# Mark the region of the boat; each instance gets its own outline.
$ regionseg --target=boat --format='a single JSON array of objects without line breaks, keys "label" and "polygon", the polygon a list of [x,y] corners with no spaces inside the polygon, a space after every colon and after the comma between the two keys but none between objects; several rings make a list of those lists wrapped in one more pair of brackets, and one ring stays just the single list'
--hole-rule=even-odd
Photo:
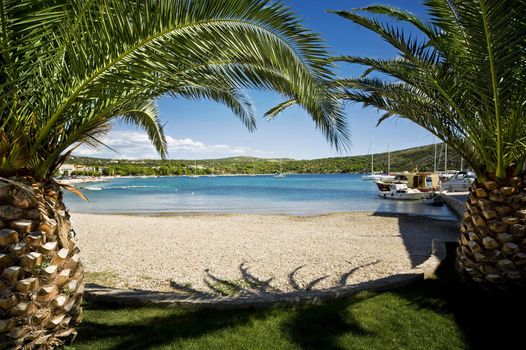
[{"label": "boat", "polygon": [[[374,171],[374,155],[375,154],[371,153],[371,173],[367,174],[365,174],[361,176],[362,180],[371,181],[383,181],[388,182],[395,179],[395,175],[390,174],[390,157],[389,142],[388,144],[387,152],[388,154],[388,158],[387,173],[375,172]],[[372,148],[372,143],[371,146]]]},{"label": "boat", "polygon": [[371,151],[371,166],[371,171],[369,174],[365,174],[361,176],[361,179],[365,181],[373,181],[380,180],[383,174],[378,172],[374,173],[374,153],[370,150],[372,150],[373,145],[374,141],[374,137],[369,148],[369,151]]},{"label": "boat", "polygon": [[188,176],[191,178],[198,178],[201,176],[199,175],[194,173],[196,172],[198,168],[197,166],[197,162],[194,162],[194,165],[193,170],[194,174]]},{"label": "boat", "polygon": [[365,174],[361,176],[361,179],[367,181],[371,181],[380,180],[383,175],[382,173],[371,173],[369,174]]},{"label": "boat", "polygon": [[397,174],[395,175],[383,176],[379,179],[374,181],[377,186],[379,191],[389,191],[390,187],[390,185],[395,184],[405,184],[409,183],[407,177],[403,174]]},{"label": "boat", "polygon": [[379,181],[391,181],[395,180],[396,176],[397,175],[393,175],[388,173],[389,174],[381,175]]},{"label": "boat", "polygon": [[215,173],[215,164],[213,161],[212,166],[212,174],[208,175],[208,177],[217,177],[217,175]]},{"label": "boat", "polygon": [[437,191],[439,190],[439,185],[440,183],[439,176],[436,174],[425,172],[405,172],[403,173],[395,174],[393,179],[384,178],[383,180],[378,180],[374,181],[377,186],[379,191],[389,191],[391,185],[396,184],[402,184],[406,185],[409,189],[415,189],[425,193]]},{"label": "boat", "polygon": [[87,187],[79,187],[86,190],[95,191],[99,191],[103,190],[103,187],[98,187],[91,186]]},{"label": "boat", "polygon": [[389,145],[390,143],[388,141],[387,147],[388,159],[387,170],[387,174],[383,175],[380,177],[380,181],[394,181],[396,177],[396,175],[392,175],[390,170],[391,164],[390,149]]},{"label": "boat", "polygon": [[280,159],[280,171],[279,173],[274,175],[275,178],[284,178],[285,176],[282,171],[282,162]]},{"label": "boat", "polygon": [[418,200],[426,198],[426,193],[419,191],[418,189],[410,188],[405,184],[391,184],[389,190],[390,191],[379,191],[378,194],[381,198],[387,199],[406,200]]},{"label": "boat", "polygon": [[443,191],[453,192],[457,191],[464,192],[468,192],[476,178],[476,176],[474,173],[465,171],[457,171],[453,176],[446,180],[442,181],[439,188]]},{"label": "boat", "polygon": [[430,196],[422,200],[422,203],[429,205],[437,206],[441,206],[445,204],[445,202],[441,195],[439,193],[433,192],[433,193],[429,195]]},{"label": "boat", "polygon": [[248,176],[256,176],[256,166],[254,162],[253,167],[253,173],[248,174]]}]

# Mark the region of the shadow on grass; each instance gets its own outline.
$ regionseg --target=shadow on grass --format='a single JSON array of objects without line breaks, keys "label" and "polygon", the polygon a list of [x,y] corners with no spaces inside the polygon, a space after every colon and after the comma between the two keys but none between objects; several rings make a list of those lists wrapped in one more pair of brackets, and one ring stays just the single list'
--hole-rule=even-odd
[{"label": "shadow on grass", "polygon": [[79,335],[74,344],[88,344],[93,341],[111,344],[107,349],[148,349],[160,346],[170,345],[175,342],[187,339],[198,338],[214,332],[246,324],[255,319],[262,319],[266,317],[266,311],[262,309],[252,310],[186,310],[178,309],[173,312],[166,312],[166,308],[156,307],[130,307],[110,306],[106,304],[87,303],[84,311],[103,311],[109,318],[111,312],[123,312],[140,313],[145,310],[147,314],[159,314],[134,321],[123,321],[109,322],[107,318],[103,324],[92,319],[86,320],[79,326]]},{"label": "shadow on grass", "polygon": [[343,301],[331,301],[321,305],[312,305],[296,308],[294,313],[282,324],[282,329],[288,336],[290,340],[296,344],[302,349],[344,349],[347,348],[338,343],[342,336],[350,334],[354,337],[374,336],[375,334],[363,328],[359,320],[357,320],[347,311],[353,303],[350,299]]},{"label": "shadow on grass", "polygon": [[[79,336],[74,344],[91,348],[91,343],[106,344],[104,349],[146,349],[158,347],[175,348],[203,348],[224,347],[227,343],[236,348],[249,347],[253,344],[276,344],[276,347],[287,348],[293,346],[303,349],[391,348],[395,347],[416,349],[424,347],[437,348],[461,348],[484,349],[489,347],[499,349],[522,348],[526,302],[524,295],[512,294],[488,293],[469,287],[462,283],[454,271],[454,244],[448,244],[448,256],[436,272],[436,279],[429,279],[383,293],[368,292],[344,299],[328,301],[320,305],[301,305],[282,307],[239,310],[222,310],[140,307],[134,308],[92,304],[86,304],[86,321],[79,327]],[[268,281],[258,279],[253,276],[249,279],[256,287],[267,288]],[[252,337],[258,340],[241,344],[235,342]]]},{"label": "shadow on grass", "polygon": [[526,297],[523,291],[485,291],[467,283],[455,271],[455,263],[456,243],[446,243],[448,256],[441,264],[435,272],[436,278],[417,282],[412,286],[392,291],[420,309],[428,309],[441,314],[451,314],[464,337],[465,342],[473,349],[487,349],[494,345],[498,348],[504,349],[509,348],[524,348],[524,318],[526,314]]},{"label": "shadow on grass", "polygon": [[[275,341],[297,344],[301,349],[344,349],[337,343],[340,337],[349,333],[357,337],[372,334],[362,328],[346,310],[352,304],[352,300],[338,300],[319,305],[300,305],[291,307],[237,310],[179,310],[160,316],[148,317],[135,321],[126,321],[107,322],[111,312],[151,313],[152,309],[161,313],[167,309],[142,307],[132,308],[89,303],[84,306],[86,311],[104,312],[104,323],[100,323],[92,316],[79,326],[79,335],[74,344],[88,345],[93,342],[106,344],[104,349],[147,349],[165,346],[169,348],[183,347],[193,340],[200,345],[203,337],[224,331],[236,333],[239,327],[247,326],[256,320],[264,322],[277,315],[279,319],[279,334],[284,337]],[[276,336],[270,333],[264,335],[267,339]],[[196,348],[202,348],[207,345],[201,345]],[[269,324],[276,320],[268,320]]]}]

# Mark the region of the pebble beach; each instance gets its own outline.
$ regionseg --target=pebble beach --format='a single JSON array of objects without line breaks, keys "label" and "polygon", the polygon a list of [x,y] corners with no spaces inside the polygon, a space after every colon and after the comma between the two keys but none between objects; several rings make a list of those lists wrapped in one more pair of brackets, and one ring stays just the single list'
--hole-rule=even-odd
[{"label": "pebble beach", "polygon": [[314,216],[231,214],[195,214],[163,216],[104,215],[72,213],[72,223],[77,234],[76,239],[81,251],[89,282],[120,288],[217,294],[266,293],[316,290],[355,284],[409,271],[426,261],[430,257],[432,240],[457,240],[459,223],[412,216],[399,216],[354,212]]}]

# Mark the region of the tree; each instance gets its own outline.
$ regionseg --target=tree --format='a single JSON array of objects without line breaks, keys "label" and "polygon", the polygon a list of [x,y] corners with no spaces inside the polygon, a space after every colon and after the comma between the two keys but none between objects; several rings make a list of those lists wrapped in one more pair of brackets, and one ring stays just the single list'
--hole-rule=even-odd
[{"label": "tree", "polygon": [[[424,3],[431,21],[424,21],[406,11],[381,5],[346,11],[330,11],[376,33],[397,51],[397,58],[383,59],[349,56],[335,57],[334,60],[367,66],[363,76],[347,78],[337,82],[344,90],[342,98],[377,108],[385,112],[378,122],[394,116],[413,121],[452,146],[470,165],[477,173],[478,180],[473,186],[466,205],[467,209],[461,224],[460,243],[457,254],[457,267],[462,274],[485,286],[497,287],[526,286],[526,175],[526,90],[526,2],[522,0],[429,0]],[[394,22],[401,22],[414,28],[414,32],[409,35],[392,24],[379,20],[383,14]],[[362,11],[372,16],[360,15]]]},{"label": "tree", "polygon": [[79,251],[74,245],[68,211],[62,201],[61,187],[50,177],[79,144],[102,145],[101,138],[117,118],[142,127],[162,157],[166,156],[166,142],[153,99],[164,94],[195,99],[209,99],[225,104],[252,131],[255,127],[253,106],[242,90],[246,88],[261,88],[275,90],[288,99],[296,99],[312,117],[316,125],[335,147],[345,147],[347,138],[346,127],[340,104],[328,82],[333,78],[332,67],[325,65],[327,54],[320,38],[303,27],[290,10],[276,2],[252,0],[139,0],[0,0],[0,85],[2,100],[0,107],[0,174],[3,184],[0,188],[0,347],[49,348],[62,344],[64,339],[75,336],[75,327],[81,316],[83,270],[79,258]]}]

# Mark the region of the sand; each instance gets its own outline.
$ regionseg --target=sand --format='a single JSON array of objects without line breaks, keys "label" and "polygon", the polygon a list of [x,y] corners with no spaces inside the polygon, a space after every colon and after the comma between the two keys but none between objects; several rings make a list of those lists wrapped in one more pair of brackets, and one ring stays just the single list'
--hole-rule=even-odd
[{"label": "sand", "polygon": [[321,289],[358,283],[409,271],[426,261],[430,256],[432,239],[457,240],[459,223],[406,216],[381,216],[370,213],[342,213],[319,216],[302,217],[281,215],[251,215],[239,214],[217,215],[183,215],[160,217],[79,214],[73,213],[72,220],[89,281],[113,287],[168,291],[180,291],[185,290],[216,294],[244,293],[249,294]]}]

